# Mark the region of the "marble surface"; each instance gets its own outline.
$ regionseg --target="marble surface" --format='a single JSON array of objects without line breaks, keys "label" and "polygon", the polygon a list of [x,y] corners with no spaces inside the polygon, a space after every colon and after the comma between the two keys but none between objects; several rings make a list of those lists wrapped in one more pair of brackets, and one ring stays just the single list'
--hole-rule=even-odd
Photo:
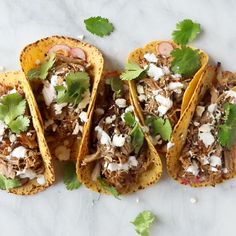
[{"label": "marble surface", "polygon": [[[236,1],[212,0],[145,0],[119,0],[113,1],[109,0],[83,1],[79,0],[69,1],[57,0],[53,1],[41,0],[0,0],[0,66],[5,66],[7,70],[19,68],[18,57],[20,51],[26,44],[46,36],[58,34],[76,37],[81,34],[85,34],[85,39],[102,50],[105,56],[107,68],[121,68],[129,51],[155,39],[168,39],[177,22],[184,18],[191,18],[201,23],[205,33],[192,45],[204,49],[211,57],[211,61],[221,61],[225,69],[236,70],[236,29],[235,25],[236,17]],[[35,196],[21,197],[0,192],[0,236],[97,236],[118,236],[136,235],[130,222],[141,210],[151,210],[156,214],[158,219],[151,231],[151,235],[168,236],[188,235],[195,236],[236,236],[235,218],[236,210],[236,179],[213,188],[193,189],[179,185],[170,179],[165,173],[158,184],[138,193],[125,197],[120,201],[111,197],[101,196],[84,188],[70,192],[66,190],[60,179],[60,167],[57,167],[58,180],[56,184],[47,190]],[[110,37],[99,38],[85,31],[83,20],[88,17],[97,15],[107,17],[114,23],[115,31]],[[197,203],[193,204],[189,201],[192,197],[197,199]]]}]

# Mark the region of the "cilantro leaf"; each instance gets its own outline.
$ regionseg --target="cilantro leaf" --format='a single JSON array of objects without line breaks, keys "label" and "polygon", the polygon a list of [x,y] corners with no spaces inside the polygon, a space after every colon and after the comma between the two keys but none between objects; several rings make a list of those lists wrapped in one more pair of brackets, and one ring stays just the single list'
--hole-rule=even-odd
[{"label": "cilantro leaf", "polygon": [[62,86],[56,86],[55,88],[57,92],[57,102],[60,103],[66,103],[79,104],[83,97],[84,92],[88,89],[89,89],[90,84],[89,77],[88,73],[84,72],[70,72],[66,77],[65,83],[66,81],[66,87]]},{"label": "cilantro leaf", "polygon": [[189,19],[185,19],[177,24],[176,26],[176,30],[172,33],[172,37],[174,42],[180,45],[185,45],[194,40],[201,31],[201,29],[200,24],[196,23]]},{"label": "cilantro leaf", "polygon": [[174,49],[171,53],[171,55],[173,58],[172,62],[171,63],[171,70],[175,73],[180,74],[185,77],[190,77],[194,75],[200,67],[201,65],[200,60],[200,56],[198,52],[198,50],[194,50],[188,47],[181,47],[183,48],[178,48]]},{"label": "cilantro leaf", "polygon": [[13,179],[7,178],[3,175],[0,174],[0,189],[5,190],[6,190],[14,188],[19,187],[21,186],[21,182],[17,179]]},{"label": "cilantro leaf", "polygon": [[124,118],[125,122],[128,126],[133,127],[135,126],[136,122],[135,118],[131,112],[126,112],[124,116]]},{"label": "cilantro leaf", "polygon": [[97,179],[101,187],[102,188],[106,191],[110,193],[116,198],[120,200],[118,191],[112,186],[110,186],[100,177],[97,178]]},{"label": "cilantro leaf", "polygon": [[138,154],[140,150],[143,145],[144,139],[144,135],[142,130],[138,123],[137,123],[133,129],[130,134],[131,138],[131,142],[134,148],[135,152],[135,154]]},{"label": "cilantro leaf", "polygon": [[156,218],[156,217],[152,212],[148,211],[144,211],[140,213],[139,213],[135,219],[131,223],[135,226],[135,230],[139,235],[144,236],[149,236],[149,229],[152,224]]},{"label": "cilantro leaf", "polygon": [[228,147],[226,148],[230,149],[235,140],[236,136],[236,104],[234,104],[226,103],[224,106],[224,112],[225,116],[224,118],[225,122],[224,124],[219,126],[218,138],[220,143],[223,147]]},{"label": "cilantro leaf", "polygon": [[55,58],[56,54],[55,53],[51,53],[49,56],[48,60],[44,61],[38,68],[34,68],[28,71],[27,75],[28,79],[38,79],[45,80],[47,76],[50,69],[51,69],[55,62]]},{"label": "cilantro leaf", "polygon": [[4,96],[0,99],[0,120],[1,120],[10,128],[12,132],[19,133],[21,132],[19,131],[26,131],[28,127],[30,122],[28,118],[23,116],[25,112],[26,108],[26,100],[18,93],[11,93],[13,94],[8,94]]},{"label": "cilantro leaf", "polygon": [[144,76],[147,70],[147,68],[145,69],[141,68],[137,63],[126,63],[125,66],[125,72],[122,73],[120,77],[123,80],[131,80],[142,77],[143,76]]},{"label": "cilantro leaf", "polygon": [[151,129],[151,132],[153,136],[155,136],[159,134],[164,141],[169,141],[171,137],[172,131],[172,127],[170,122],[169,119],[165,119],[157,117],[148,117],[145,122],[147,126],[148,125]]},{"label": "cilantro leaf", "polygon": [[106,18],[102,18],[101,16],[96,16],[98,17],[91,17],[87,19],[84,20],[85,25],[87,30],[91,33],[101,37],[110,35],[113,31],[114,29],[113,24],[109,22],[110,21]]},{"label": "cilantro leaf", "polygon": [[64,168],[63,181],[66,186],[67,190],[73,190],[78,189],[81,185],[82,184],[78,181],[76,173],[76,167],[74,162],[70,161],[69,161],[64,164]]},{"label": "cilantro leaf", "polygon": [[106,84],[110,85],[113,92],[118,92],[122,91],[123,87],[123,86],[122,82],[119,77],[110,77],[106,79]]}]

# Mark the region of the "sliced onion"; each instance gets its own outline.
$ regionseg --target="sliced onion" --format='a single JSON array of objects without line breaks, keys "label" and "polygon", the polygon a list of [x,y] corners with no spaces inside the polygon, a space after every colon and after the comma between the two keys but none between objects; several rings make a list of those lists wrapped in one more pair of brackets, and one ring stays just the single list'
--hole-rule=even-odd
[{"label": "sliced onion", "polygon": [[86,56],[84,51],[82,49],[78,48],[72,48],[70,51],[70,55],[74,58],[79,58],[83,60],[86,60]]},{"label": "sliced onion", "polygon": [[163,42],[159,44],[158,44],[156,48],[157,52],[162,55],[166,56],[170,56],[171,52],[173,49],[173,47],[171,43],[167,42]]},{"label": "sliced onion", "polygon": [[63,53],[66,55],[68,55],[71,49],[69,46],[60,44],[56,44],[58,45],[55,45],[51,48],[50,48],[48,52],[49,54],[58,52],[59,51],[65,52]]}]

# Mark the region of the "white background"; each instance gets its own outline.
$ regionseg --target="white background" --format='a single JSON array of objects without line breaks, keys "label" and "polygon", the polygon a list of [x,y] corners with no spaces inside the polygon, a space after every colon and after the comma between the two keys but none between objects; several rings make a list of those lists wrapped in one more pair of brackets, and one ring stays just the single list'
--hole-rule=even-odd
[{"label": "white background", "polygon": [[[221,0],[145,0],[139,1],[135,0],[117,1],[108,0],[98,1],[86,1],[76,0],[72,1],[20,0],[0,0],[0,65],[10,69],[19,69],[18,57],[21,50],[25,45],[40,38],[56,34],[76,37],[82,33],[86,36],[85,40],[97,46],[104,53],[107,67],[115,69],[121,69],[129,51],[155,39],[169,39],[172,31],[179,20],[186,18],[190,18],[200,23],[204,31],[200,38],[193,45],[205,50],[211,57],[212,62],[220,61],[225,69],[236,70],[236,1],[230,0],[225,1]],[[10,195],[4,192],[0,192],[0,236],[9,236],[106,236],[110,235],[119,236],[136,235],[130,222],[141,210],[151,210],[156,214],[158,219],[151,231],[151,235],[166,236],[188,235],[195,236],[236,236],[235,218],[236,212],[236,179],[213,188],[192,189],[177,184],[164,174],[160,182],[156,185],[138,193],[125,197],[120,201],[110,197],[98,195],[87,190],[83,187],[79,190],[70,192],[66,190],[60,179],[60,168],[58,168],[58,176],[57,183],[46,191],[34,196],[24,197]],[[82,21],[88,17],[99,15],[109,18],[114,24],[115,30],[111,37],[99,38],[87,32]],[[196,204],[189,203],[192,196],[198,199]],[[137,204],[136,198],[140,200]]]}]

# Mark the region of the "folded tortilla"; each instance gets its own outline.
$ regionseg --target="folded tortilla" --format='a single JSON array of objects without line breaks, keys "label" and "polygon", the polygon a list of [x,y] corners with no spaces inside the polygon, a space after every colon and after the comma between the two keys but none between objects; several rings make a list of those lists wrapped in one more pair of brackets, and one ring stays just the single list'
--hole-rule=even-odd
[{"label": "folded tortilla", "polygon": [[37,193],[45,189],[51,185],[55,180],[54,169],[50,152],[43,134],[43,130],[40,123],[38,114],[37,109],[37,105],[32,92],[30,86],[23,73],[19,71],[12,71],[14,72],[0,73],[0,83],[5,85],[15,87],[13,86],[19,85],[24,92],[29,108],[32,119],[33,126],[36,132],[37,136],[38,145],[43,161],[45,169],[44,173],[45,183],[44,185],[39,185],[36,180],[30,180],[26,185],[8,190],[11,193],[22,195],[29,195]]},{"label": "folded tortilla", "polygon": [[[236,161],[233,157],[233,161],[232,165],[233,171],[226,173],[222,174],[220,178],[219,177],[206,180],[199,180],[197,175],[196,178],[197,181],[193,181],[183,180],[183,177],[179,175],[182,165],[180,160],[184,146],[187,141],[190,123],[193,119],[194,114],[197,107],[204,98],[206,94],[210,93],[210,89],[212,88],[216,78],[221,81],[228,80],[234,86],[228,89],[236,92],[236,87],[234,87],[236,83],[236,79],[235,74],[229,72],[219,73],[217,68],[213,67],[208,67],[199,81],[190,101],[182,116],[179,121],[174,130],[171,141],[171,146],[168,151],[166,155],[167,161],[167,170],[169,175],[180,183],[183,184],[188,184],[193,187],[213,186],[235,176],[235,171]],[[230,151],[234,157],[235,148],[235,145],[234,143]],[[204,155],[210,155],[209,153]]]},{"label": "folded tortilla", "polygon": [[[111,194],[107,191],[101,187],[99,181],[92,181],[92,173],[95,166],[95,162],[91,162],[85,165],[83,163],[84,158],[91,153],[91,147],[92,143],[91,141],[92,132],[94,132],[94,128],[93,119],[90,119],[86,126],[81,144],[81,148],[79,156],[77,160],[77,174],[80,181],[88,188],[96,192],[104,194]],[[161,176],[162,172],[162,164],[161,160],[152,143],[148,135],[145,132],[146,150],[146,154],[148,158],[151,163],[147,170],[138,177],[138,181],[130,186],[126,191],[119,193],[122,194],[126,194],[134,192],[147,187],[158,182]],[[103,93],[106,79],[106,76],[108,73],[115,74],[110,72],[104,72],[101,82],[98,88],[98,94]],[[99,104],[101,101],[97,99],[95,104]],[[134,107],[134,113],[137,117],[137,111]]]},{"label": "folded tortilla", "polygon": [[[83,50],[86,54],[88,63],[92,64],[89,73],[90,77],[91,89],[91,97],[89,105],[87,111],[87,116],[88,120],[91,120],[96,98],[98,84],[103,70],[103,66],[104,62],[101,52],[95,47],[89,44],[72,38],[61,36],[51,36],[37,41],[25,47],[21,53],[20,60],[21,66],[23,71],[26,75],[32,69],[37,67],[37,61],[44,61],[47,53],[48,53],[49,49],[56,45],[66,45],[72,48],[78,48]],[[74,143],[70,155],[70,159],[76,160],[79,152],[80,144],[81,140],[77,139]],[[48,141],[49,148],[52,154],[54,153],[54,149]],[[54,137],[56,141],[50,140],[51,144],[57,142],[57,137]],[[37,109],[37,114],[41,117],[39,109]],[[32,79],[30,82],[33,87],[34,81]],[[44,123],[41,118],[41,123],[44,127]],[[84,132],[86,129],[84,126]]]},{"label": "folded tortilla", "polygon": [[[189,102],[193,94],[197,84],[202,75],[203,72],[205,68],[208,63],[208,55],[204,52],[200,50],[199,49],[201,63],[201,67],[200,68],[193,77],[188,85],[188,86],[184,92],[182,101],[181,110],[181,114],[182,114],[188,105]],[[161,43],[166,42],[172,45],[173,49],[178,47],[174,42],[170,41],[154,41],[149,43],[142,48],[138,48],[131,52],[128,56],[128,62],[140,64],[146,53],[152,53],[157,54],[156,49]],[[144,115],[143,115],[141,106],[138,97],[138,93],[136,87],[136,83],[138,83],[134,80],[130,80],[129,83],[130,90],[131,96],[131,101],[135,107],[137,111],[138,116],[141,121],[141,124],[144,125],[145,123]]]}]

